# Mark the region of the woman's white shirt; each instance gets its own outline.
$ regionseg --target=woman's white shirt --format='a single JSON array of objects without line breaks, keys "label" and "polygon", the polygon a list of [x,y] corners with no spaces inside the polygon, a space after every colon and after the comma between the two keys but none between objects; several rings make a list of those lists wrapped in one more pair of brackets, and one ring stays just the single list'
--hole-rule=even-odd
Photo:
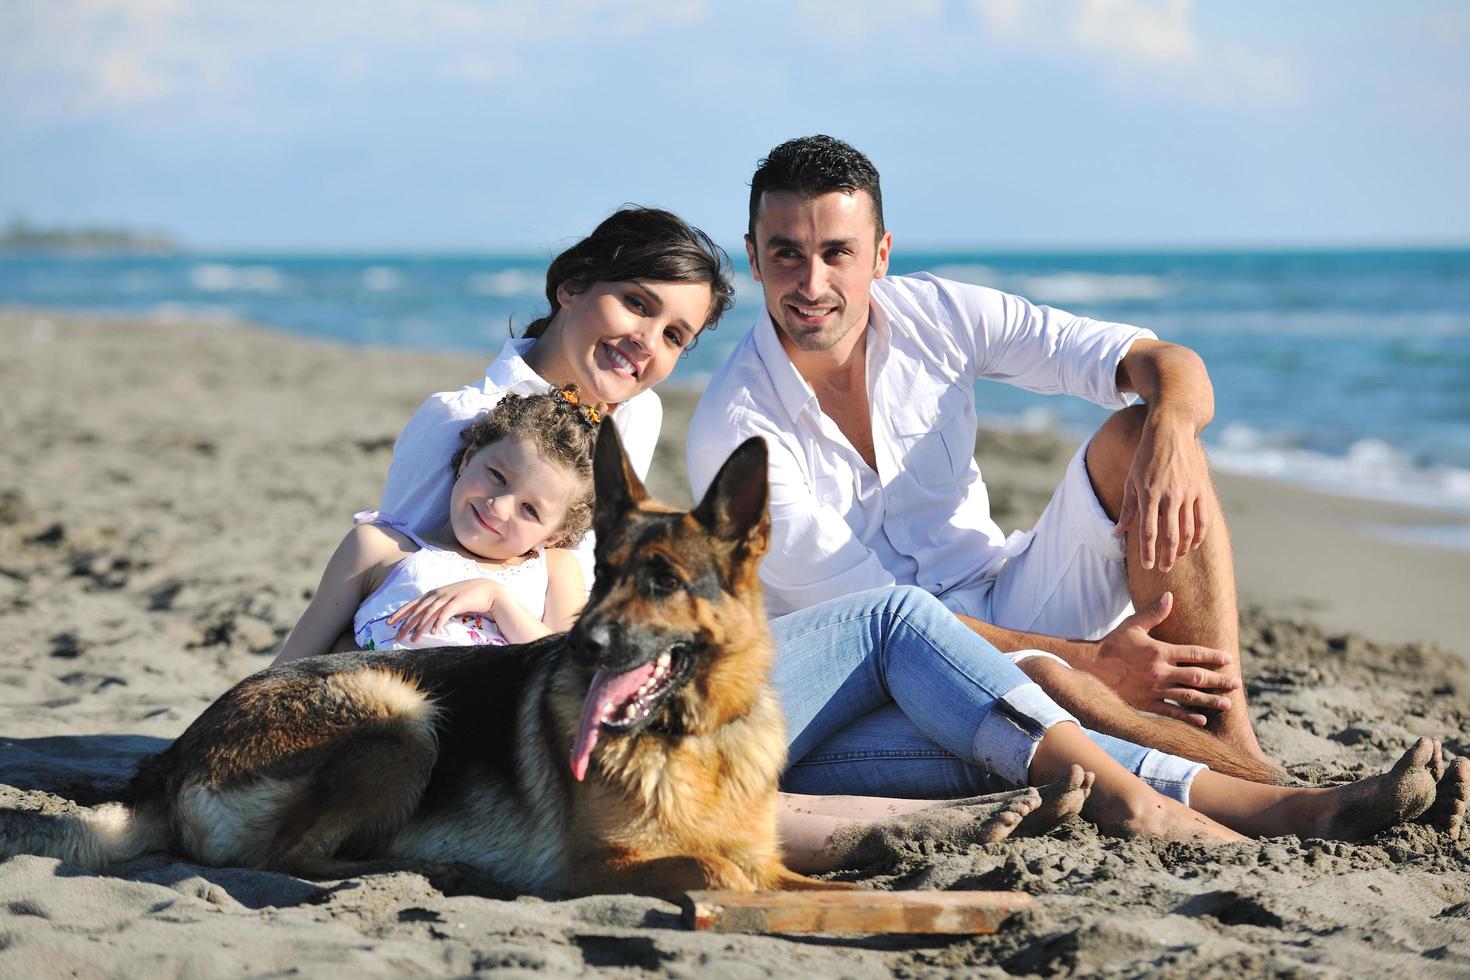
[{"label": "woman's white shirt", "polygon": [[[430,395],[399,434],[378,510],[393,514],[421,535],[439,528],[448,519],[449,500],[454,478],[450,463],[460,446],[460,432],[472,420],[495,406],[505,394],[541,394],[554,388],[531,368],[523,357],[535,343],[534,339],[509,339],[487,371],[481,383]],[[619,406],[612,414],[630,463],[639,479],[646,479],[661,427],[662,405],[654,391],[645,390]],[[575,551],[583,568],[585,582],[591,586],[593,534],[589,531]]]}]

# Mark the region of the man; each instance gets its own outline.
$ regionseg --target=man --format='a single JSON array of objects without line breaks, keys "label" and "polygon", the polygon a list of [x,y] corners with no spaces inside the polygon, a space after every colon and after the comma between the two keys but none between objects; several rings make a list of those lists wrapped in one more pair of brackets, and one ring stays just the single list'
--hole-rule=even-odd
[{"label": "man", "polygon": [[[764,436],[770,448],[772,543],[761,573],[774,616],[862,589],[912,583],[929,591],[1002,651],[1029,651],[1017,661],[1047,692],[1091,727],[1203,761],[1220,771],[1268,782],[1282,775],[1258,747],[1241,690],[1231,547],[1198,435],[1214,413],[1211,383],[1199,356],[1136,327],[1077,317],[992,290],[924,275],[886,278],[893,236],[884,228],[878,172],[861,152],[828,136],[783,142],[761,163],[752,180],[747,250],[753,275],[762,285],[766,309],[704,392],[689,430],[687,456],[692,488],[700,495],[730,451],[751,434]],[[1005,538],[990,517],[986,488],[973,455],[976,428],[972,385],[979,378],[1003,380],[1035,391],[1072,393],[1118,410],[1078,453],[1034,531]]]}]

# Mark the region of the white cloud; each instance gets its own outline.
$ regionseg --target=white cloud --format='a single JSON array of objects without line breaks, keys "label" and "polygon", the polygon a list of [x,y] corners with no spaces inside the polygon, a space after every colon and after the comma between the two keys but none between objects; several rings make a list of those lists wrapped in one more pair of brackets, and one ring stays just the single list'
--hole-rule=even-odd
[{"label": "white cloud", "polygon": [[1192,21],[1192,0],[1165,0],[1151,3],[1144,0],[1080,0],[1067,26],[1067,32],[1073,44],[1081,50],[1101,53],[1110,58],[1129,58],[1155,64],[1174,65],[1185,63],[1199,55],[1201,46]]},{"label": "white cloud", "polygon": [[798,20],[817,32],[810,38],[820,43],[834,38],[843,41],[858,41],[877,33],[891,31],[896,24],[908,26],[932,21],[942,12],[945,0],[910,0],[899,10],[888,0],[801,0],[796,9]]},{"label": "white cloud", "polygon": [[990,37],[1012,48],[1059,58],[1084,58],[1098,65],[1114,83],[1168,93],[1172,98],[1212,104],[1293,102],[1300,97],[1300,82],[1291,63],[1235,45],[1211,42],[1201,36],[1196,22],[1194,0],[970,0],[970,5]]},{"label": "white cloud", "polygon": [[464,84],[497,84],[518,70],[515,45],[550,39],[633,37],[665,26],[684,27],[710,16],[705,0],[447,0],[313,0],[304,4],[278,0],[222,4],[204,0],[3,0],[0,4],[0,104],[35,118],[118,112],[172,101],[201,103],[211,97],[245,91],[258,72],[318,51],[341,82],[366,79],[383,60],[422,55],[444,65],[440,77]]}]

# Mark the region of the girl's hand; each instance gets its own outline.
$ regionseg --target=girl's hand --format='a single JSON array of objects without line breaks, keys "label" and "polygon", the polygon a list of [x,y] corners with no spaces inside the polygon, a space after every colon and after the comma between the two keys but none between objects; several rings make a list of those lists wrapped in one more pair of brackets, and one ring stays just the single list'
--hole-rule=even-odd
[{"label": "girl's hand", "polygon": [[433,589],[402,606],[384,621],[390,626],[398,625],[397,637],[411,641],[422,633],[437,633],[454,617],[463,613],[477,612],[494,619],[494,606],[501,593],[501,587],[498,583],[484,579],[472,579]]}]

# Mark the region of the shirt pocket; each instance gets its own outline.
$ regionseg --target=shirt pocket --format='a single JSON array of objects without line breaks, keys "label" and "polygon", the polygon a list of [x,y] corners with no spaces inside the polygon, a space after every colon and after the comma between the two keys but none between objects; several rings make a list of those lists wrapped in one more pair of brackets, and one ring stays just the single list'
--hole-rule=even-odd
[{"label": "shirt pocket", "polygon": [[948,485],[966,479],[973,461],[975,424],[967,393],[956,385],[916,387],[906,406],[893,417],[897,463],[905,475],[922,484]]}]

